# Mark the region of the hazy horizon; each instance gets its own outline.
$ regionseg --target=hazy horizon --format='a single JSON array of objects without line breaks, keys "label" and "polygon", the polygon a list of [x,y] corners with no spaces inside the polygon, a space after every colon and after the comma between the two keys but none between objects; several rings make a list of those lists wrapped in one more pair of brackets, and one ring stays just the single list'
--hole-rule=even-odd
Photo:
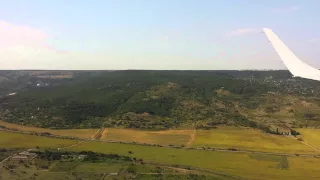
[{"label": "hazy horizon", "polygon": [[68,1],[47,1],[35,0],[27,2],[22,0],[13,0],[0,3],[0,70],[22,70],[26,69],[43,70],[126,70],[130,69],[141,70],[225,70],[266,69],[285,70],[287,69],[269,43],[265,34],[260,33],[264,27],[273,29],[288,46],[300,59],[314,67],[320,68],[320,61],[316,58],[320,57],[320,27],[317,18],[320,14],[317,8],[320,4],[320,1],[312,0],[305,1],[289,0],[278,1],[274,0],[261,3],[250,0],[245,2],[200,0],[152,1],[142,0],[133,2],[128,0],[115,1],[109,0],[97,0],[93,2],[72,0]]},{"label": "hazy horizon", "polygon": [[0,69],[0,71],[288,71],[289,73],[289,70],[287,69],[93,69],[95,70],[91,69]]}]

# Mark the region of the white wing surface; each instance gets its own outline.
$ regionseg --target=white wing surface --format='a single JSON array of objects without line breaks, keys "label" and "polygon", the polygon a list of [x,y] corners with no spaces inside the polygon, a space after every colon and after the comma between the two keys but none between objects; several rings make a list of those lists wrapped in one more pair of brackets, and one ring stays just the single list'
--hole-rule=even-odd
[{"label": "white wing surface", "polygon": [[267,36],[272,45],[278,54],[285,65],[292,74],[294,76],[309,79],[320,81],[320,70],[317,69],[307,64],[302,61],[288,48],[272,30],[267,28],[263,28],[263,30]]}]

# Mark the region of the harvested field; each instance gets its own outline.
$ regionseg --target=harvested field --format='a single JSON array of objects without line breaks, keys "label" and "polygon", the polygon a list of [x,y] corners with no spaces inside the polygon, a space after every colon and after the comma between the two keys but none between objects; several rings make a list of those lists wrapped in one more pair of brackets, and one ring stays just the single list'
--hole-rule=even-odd
[{"label": "harvested field", "polygon": [[318,152],[314,150],[314,149],[303,144],[297,140],[293,138],[288,137],[279,135],[274,135],[263,133],[262,131],[253,129],[232,127],[221,127],[211,130],[197,130],[197,133],[195,142],[192,147],[202,147],[225,148],[235,148],[241,150],[248,150],[268,152],[298,153],[309,153],[313,154]]},{"label": "harvested field", "polygon": [[7,128],[14,129],[19,131],[30,132],[42,133],[46,132],[54,135],[67,136],[71,137],[84,138],[91,138],[100,130],[98,129],[71,129],[55,130],[43,128],[39,128],[30,126],[26,126],[10,123],[5,122],[0,120],[0,126],[3,126]]},{"label": "harvested field", "polygon": [[320,129],[303,128],[300,128],[295,130],[299,132],[300,133],[301,133],[300,139],[301,137],[304,141],[312,146],[316,147],[316,148],[320,149],[320,140],[319,142],[320,134]]},{"label": "harvested field", "polygon": [[39,136],[28,135],[17,133],[15,133],[0,131],[0,148],[35,148],[38,146],[41,148],[58,148],[62,147],[69,146],[76,143],[78,141],[63,139],[51,138]]},{"label": "harvested field", "polygon": [[180,146],[183,145],[187,145],[191,139],[194,132],[194,130],[177,130],[155,131],[147,131],[137,130],[125,129],[121,129],[109,128],[111,129],[106,129],[101,138],[103,140],[110,140],[115,141],[130,142],[145,143],[149,144],[170,145],[176,145]]}]

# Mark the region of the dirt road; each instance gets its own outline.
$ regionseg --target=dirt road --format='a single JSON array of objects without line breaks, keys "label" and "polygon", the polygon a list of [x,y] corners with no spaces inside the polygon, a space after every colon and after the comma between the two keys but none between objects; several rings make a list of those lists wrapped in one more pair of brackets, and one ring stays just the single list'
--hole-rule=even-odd
[{"label": "dirt road", "polygon": [[186,146],[188,148],[190,148],[193,144],[196,138],[196,129],[194,129],[192,136],[191,134],[191,139],[190,140]]}]

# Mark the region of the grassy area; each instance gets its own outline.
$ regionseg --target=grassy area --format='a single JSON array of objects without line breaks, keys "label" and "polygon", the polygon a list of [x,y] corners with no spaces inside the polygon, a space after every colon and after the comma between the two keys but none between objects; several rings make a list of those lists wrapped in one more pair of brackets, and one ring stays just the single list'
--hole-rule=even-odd
[{"label": "grassy area", "polygon": [[[243,177],[249,179],[306,179],[315,179],[320,177],[320,168],[314,165],[320,163],[320,158],[290,157],[280,156],[262,155],[243,153],[204,151],[181,149],[155,147],[113,143],[91,142],[86,142],[71,148],[69,150],[78,151],[91,151],[110,154],[111,153],[127,156],[131,156],[132,158],[143,159],[146,163],[151,161],[165,165],[178,165],[185,168],[190,167],[206,170],[212,173],[222,175],[227,178],[238,177]],[[36,145],[44,148],[54,148],[63,146],[76,142],[69,140],[57,139],[35,136],[24,135],[15,133],[0,132],[0,147],[15,147],[34,148]],[[120,166],[112,166],[104,168],[103,164],[84,164],[76,162],[61,164],[58,161],[52,168],[57,174],[62,173],[60,169],[69,170],[73,169],[84,176],[91,176],[85,170],[91,168],[93,172],[89,173],[98,173],[102,171],[111,171]],[[38,177],[47,177],[40,172]],[[50,177],[54,171],[50,171],[47,175]],[[61,175],[61,179],[66,176]],[[74,167],[70,169],[69,165]]]},{"label": "grassy area", "polygon": [[21,150],[18,149],[11,149],[7,150],[9,149],[4,149],[0,148],[0,162],[7,158],[8,157],[14,154],[15,154]]},{"label": "grassy area", "polygon": [[307,177],[311,176],[316,177],[319,179],[320,179],[320,174],[317,173],[320,172],[320,166],[316,165],[320,162],[320,159],[318,158],[314,158],[296,157],[288,157],[288,158],[290,169],[294,169],[296,171],[295,174],[296,174],[306,178],[302,178],[303,179],[310,179],[305,177]]},{"label": "grassy area", "polygon": [[[284,168],[280,169],[280,167],[286,167],[286,163],[281,157],[274,160],[271,160],[262,158],[258,159],[250,157],[245,153],[216,152],[179,149],[152,147],[133,145],[92,142],[87,142],[73,148],[71,149],[76,151],[89,150],[104,153],[117,153],[123,155],[129,155],[128,151],[133,151],[132,157],[141,158],[148,161],[152,161],[167,164],[176,164],[204,169],[217,173],[241,177],[256,179],[273,179],[277,178],[286,179],[299,179],[307,177],[300,172],[299,173],[300,167],[291,164],[290,161],[305,163],[305,158],[297,157],[289,157],[288,168]],[[320,176],[320,171],[316,171],[318,167],[313,168],[313,164],[320,163],[320,159],[312,158],[312,163],[305,165],[309,168],[302,169],[304,173],[309,173],[308,179]],[[274,158],[273,156],[268,158]]]},{"label": "grassy area", "polygon": [[50,138],[39,136],[35,136],[8,132],[0,131],[0,147],[7,148],[35,148],[38,146],[41,148],[56,148],[68,146],[76,143],[78,141],[64,139],[60,139]]},{"label": "grassy area", "polygon": [[188,179],[205,180],[229,180],[229,178],[215,177],[209,176],[196,176],[195,178],[195,175],[173,175],[169,174],[160,176],[158,175],[152,175],[144,174],[135,179],[142,180],[161,180],[166,179],[175,180]]},{"label": "grassy area", "polygon": [[197,130],[196,137],[193,147],[203,147],[226,148],[234,148],[242,150],[249,150],[271,152],[296,153],[316,153],[318,152],[311,148],[292,138],[277,135],[273,135],[264,133],[259,130],[251,129],[246,129],[234,127],[221,127],[211,130]]},{"label": "grassy area", "polygon": [[[52,180],[79,179],[90,179],[97,180],[101,179],[102,175],[101,173],[85,172],[78,172],[72,173],[69,171],[63,171],[57,172],[51,171],[47,169],[47,171],[44,171],[44,169],[38,169],[38,168],[35,161],[40,161],[38,160],[32,160],[28,159],[30,160],[22,160],[24,161],[16,160],[10,160],[4,163],[0,168],[0,178],[7,179],[34,179],[41,180],[43,179]],[[7,168],[10,167],[10,169]]]},{"label": "grassy area", "polygon": [[[69,155],[60,156],[56,153],[55,160],[49,154],[55,151],[48,151],[42,154],[38,152],[38,156],[34,158],[20,160],[10,159],[2,164],[0,167],[0,179],[68,179],[133,179],[146,179],[146,177],[151,177],[151,179],[162,179],[166,177],[176,179],[182,178],[183,179],[188,179],[192,177],[191,179],[214,179],[227,180],[229,179],[218,175],[213,175],[197,171],[180,170],[179,168],[153,165],[144,163],[143,160],[136,160],[129,158],[122,158],[113,155],[106,158],[102,157],[93,152],[89,153],[87,157],[83,158],[77,153],[68,152]],[[91,158],[95,157],[95,161]],[[164,173],[164,175],[158,174],[160,173]],[[96,154],[96,156],[92,155]]]},{"label": "grassy area", "polygon": [[280,169],[287,169],[289,168],[289,164],[288,159],[286,156],[270,155],[262,154],[249,154],[248,156],[253,159],[260,161],[267,161],[276,162],[278,163],[277,168]]},{"label": "grassy area", "polygon": [[7,128],[15,129],[21,131],[30,132],[34,132],[41,133],[46,132],[50,133],[54,135],[66,136],[82,138],[91,138],[97,133],[99,129],[75,129],[59,130],[55,130],[43,128],[39,128],[30,126],[25,126],[12,123],[10,123],[3,121],[0,120],[0,126],[3,126]]},{"label": "grassy area", "polygon": [[172,144],[173,145],[187,145],[190,140],[193,133],[193,130],[177,130],[155,131],[147,131],[137,130],[123,129],[119,129],[109,128],[111,129],[106,129],[106,132],[104,132],[102,137],[100,138],[104,140],[109,140],[127,142],[131,142],[144,143],[151,144],[168,145]]},{"label": "grassy area", "polygon": [[122,164],[117,164],[109,163],[111,164],[105,163],[80,163],[74,170],[74,171],[79,172],[97,172],[110,173],[116,173],[120,171],[118,170],[122,168]]},{"label": "grassy area", "polygon": [[320,149],[320,143],[319,139],[320,135],[320,129],[309,129],[303,128],[299,128],[295,130],[301,133],[301,136],[300,136],[304,141],[313,146],[319,149]]}]

